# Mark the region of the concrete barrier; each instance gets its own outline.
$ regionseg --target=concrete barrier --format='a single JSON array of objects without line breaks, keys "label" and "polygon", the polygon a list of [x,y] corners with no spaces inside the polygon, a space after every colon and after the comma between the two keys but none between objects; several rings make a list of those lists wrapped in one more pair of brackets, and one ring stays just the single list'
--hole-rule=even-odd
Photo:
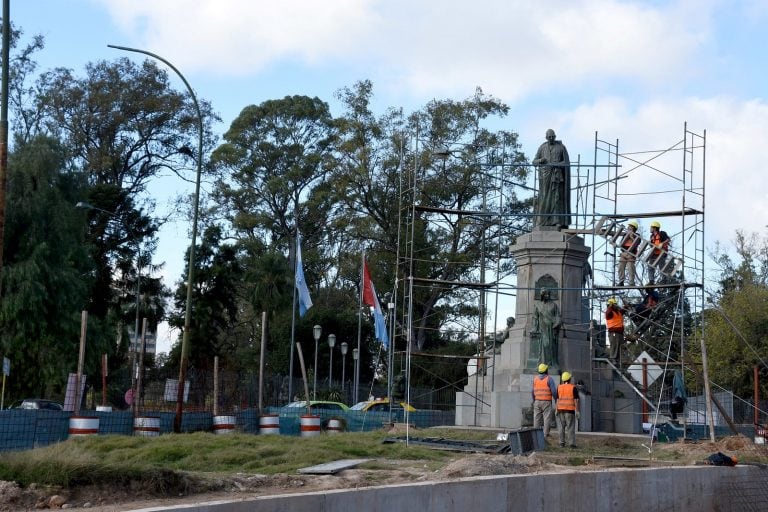
[{"label": "concrete barrier", "polygon": [[143,511],[243,512],[257,510],[261,512],[308,512],[342,510],[365,510],[369,512],[413,511],[424,512],[464,512],[475,510],[490,512],[561,510],[593,512],[598,511],[646,512],[650,510],[765,510],[768,505],[768,488],[765,484],[766,470],[753,466],[721,467],[705,466],[649,469],[610,469],[534,475],[514,475],[466,478],[457,480],[340,490],[329,490],[311,493],[261,497],[250,500],[221,501],[150,508]]}]

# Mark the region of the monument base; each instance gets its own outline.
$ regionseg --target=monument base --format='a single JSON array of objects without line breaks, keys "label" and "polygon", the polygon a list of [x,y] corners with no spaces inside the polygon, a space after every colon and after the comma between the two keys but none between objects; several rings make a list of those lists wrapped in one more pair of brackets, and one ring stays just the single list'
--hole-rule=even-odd
[{"label": "monument base", "polygon": [[511,251],[518,264],[515,325],[508,332],[499,354],[488,362],[487,373],[481,376],[472,376],[463,391],[456,394],[456,424],[514,429],[532,425],[531,410],[533,381],[542,355],[530,347],[534,337],[533,317],[540,290],[546,287],[551,293],[551,298],[559,307],[562,326],[558,331],[554,361],[546,361],[549,365],[549,373],[559,385],[559,373],[566,370],[572,374],[574,384],[590,381],[591,356],[587,325],[584,321],[582,293],[586,263],[590,251],[582,238],[554,230],[539,229],[518,238]]}]

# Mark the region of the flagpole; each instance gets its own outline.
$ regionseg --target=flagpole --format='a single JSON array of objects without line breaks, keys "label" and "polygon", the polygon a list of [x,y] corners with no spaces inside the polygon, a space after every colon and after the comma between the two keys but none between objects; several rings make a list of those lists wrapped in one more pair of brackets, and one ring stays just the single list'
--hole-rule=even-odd
[{"label": "flagpole", "polygon": [[[294,252],[293,257],[293,274],[294,280],[292,306],[291,332],[290,345],[289,367],[288,402],[293,401],[293,374],[294,362],[295,340],[295,320],[297,301],[297,289],[295,279],[297,262],[296,251],[297,237],[294,235],[294,242],[292,246]],[[297,228],[295,232],[299,232]]]},{"label": "flagpole", "polygon": [[359,360],[359,362],[355,369],[354,384],[354,388],[353,395],[354,399],[352,403],[355,404],[359,402],[359,379],[360,367],[362,363],[361,340],[362,310],[364,287],[364,276],[365,254],[363,250],[361,259],[360,284],[358,316],[358,330],[357,345]]}]

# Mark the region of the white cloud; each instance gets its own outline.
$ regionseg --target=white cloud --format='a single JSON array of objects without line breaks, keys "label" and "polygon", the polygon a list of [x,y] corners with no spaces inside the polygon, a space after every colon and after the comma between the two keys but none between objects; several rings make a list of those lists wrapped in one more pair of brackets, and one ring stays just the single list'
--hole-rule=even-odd
[{"label": "white cloud", "polygon": [[233,75],[249,75],[259,71],[265,67],[285,59],[308,63],[336,58],[349,52],[370,28],[373,21],[365,3],[354,0],[337,0],[326,2],[299,0],[282,0],[278,2],[256,2],[249,0],[126,0],[99,0],[112,15],[116,24],[144,47],[154,49],[186,69]]},{"label": "white cloud", "polygon": [[346,66],[365,68],[376,81],[392,81],[387,87],[401,87],[423,95],[469,95],[477,84],[510,102],[543,88],[568,88],[577,83],[598,84],[608,76],[644,82],[664,80],[672,71],[680,71],[707,33],[707,21],[710,11],[703,2],[685,9],[687,2],[655,7],[642,3],[586,0],[549,2],[542,6],[528,1],[488,0],[473,2],[454,0],[432,1],[288,0],[270,3],[240,0],[99,0],[133,41],[160,53],[186,69],[233,75],[248,75],[283,61],[312,65],[344,62]]},{"label": "white cloud", "polygon": [[[551,124],[569,148],[573,158],[579,152],[584,163],[594,162],[594,137],[596,129],[600,139],[614,143],[618,140],[620,153],[663,150],[683,140],[684,122],[695,133],[706,136],[706,169],[701,169],[700,161],[694,169],[694,176],[706,175],[704,207],[708,247],[716,240],[727,241],[732,239],[736,229],[763,232],[768,220],[768,175],[761,169],[759,151],[761,141],[768,140],[768,102],[761,99],[743,101],[727,96],[708,98],[691,98],[675,101],[651,101],[635,105],[625,99],[614,97],[599,100],[591,104],[583,104],[569,112],[560,111]],[[620,191],[641,193],[679,188],[676,182],[646,168],[638,168],[621,184]],[[645,195],[637,197],[624,197],[618,211],[664,211],[682,206],[679,195]],[[682,151],[674,151],[652,161],[653,166],[682,180],[683,158]],[[529,133],[540,134],[540,142],[548,125],[538,119],[529,125]],[[623,173],[633,168],[630,161],[621,159]],[[697,208],[698,199],[691,197],[687,206]],[[654,154],[634,155],[637,160],[649,159]]]}]

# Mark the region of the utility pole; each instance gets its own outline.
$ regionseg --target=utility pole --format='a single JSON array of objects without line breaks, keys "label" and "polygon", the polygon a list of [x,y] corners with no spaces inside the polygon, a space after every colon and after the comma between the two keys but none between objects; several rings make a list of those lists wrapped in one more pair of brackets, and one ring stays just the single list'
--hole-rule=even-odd
[{"label": "utility pole", "polygon": [[8,148],[8,107],[9,56],[10,36],[10,19],[9,8],[10,0],[3,0],[2,27],[2,69],[0,79],[2,83],[0,85],[0,271],[2,270],[3,264],[3,256],[4,236],[6,217],[7,164]]}]

